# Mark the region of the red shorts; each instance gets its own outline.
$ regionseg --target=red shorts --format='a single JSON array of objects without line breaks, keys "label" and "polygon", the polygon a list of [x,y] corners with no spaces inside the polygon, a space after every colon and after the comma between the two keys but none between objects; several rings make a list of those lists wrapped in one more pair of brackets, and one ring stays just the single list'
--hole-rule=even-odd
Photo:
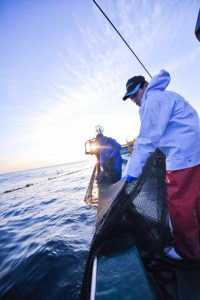
[{"label": "red shorts", "polygon": [[166,171],[167,193],[167,199],[170,215],[175,241],[175,248],[178,253],[182,256],[186,258],[200,260],[200,165],[194,167],[181,170],[173,171]]}]

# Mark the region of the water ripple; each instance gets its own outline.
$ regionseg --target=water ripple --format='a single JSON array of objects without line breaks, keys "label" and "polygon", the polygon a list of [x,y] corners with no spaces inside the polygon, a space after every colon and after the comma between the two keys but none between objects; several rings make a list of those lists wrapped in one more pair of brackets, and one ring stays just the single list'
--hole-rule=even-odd
[{"label": "water ripple", "polygon": [[[95,223],[96,208],[86,205],[83,201],[90,175],[91,169],[83,170],[81,175],[73,171],[87,168],[87,162],[80,162],[78,163],[65,165],[2,175],[0,177],[0,190],[4,190],[9,187],[14,187],[26,185],[30,181],[37,183],[30,187],[25,189],[18,190],[12,193],[4,194],[0,202],[0,243],[1,247],[0,256],[0,299],[11,300],[43,299],[41,300],[78,299],[80,286],[89,246],[92,236]],[[72,176],[64,176],[64,174],[72,172]],[[59,176],[53,180],[49,181],[48,178]]]}]

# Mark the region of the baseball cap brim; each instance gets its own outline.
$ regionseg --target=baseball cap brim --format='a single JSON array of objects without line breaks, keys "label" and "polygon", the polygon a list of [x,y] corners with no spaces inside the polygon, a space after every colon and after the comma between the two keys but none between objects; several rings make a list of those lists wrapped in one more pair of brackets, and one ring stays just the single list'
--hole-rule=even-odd
[{"label": "baseball cap brim", "polygon": [[138,83],[134,88],[126,93],[123,98],[124,101],[135,94],[135,92],[136,94],[139,89],[141,85],[141,83]]}]

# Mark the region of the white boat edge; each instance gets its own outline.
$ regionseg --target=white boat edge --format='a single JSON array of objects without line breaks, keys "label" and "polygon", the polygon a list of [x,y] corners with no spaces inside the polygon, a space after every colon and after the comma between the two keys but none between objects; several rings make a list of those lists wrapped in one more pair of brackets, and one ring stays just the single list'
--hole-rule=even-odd
[{"label": "white boat edge", "polygon": [[97,257],[95,257],[94,260],[93,265],[92,276],[91,285],[91,289],[90,300],[95,300],[96,289],[96,285],[97,271]]}]

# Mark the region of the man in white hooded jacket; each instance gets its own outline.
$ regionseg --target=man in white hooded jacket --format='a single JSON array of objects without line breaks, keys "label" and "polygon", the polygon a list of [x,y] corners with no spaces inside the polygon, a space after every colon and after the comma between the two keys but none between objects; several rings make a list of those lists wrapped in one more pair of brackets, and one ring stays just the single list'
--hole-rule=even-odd
[{"label": "man in white hooded jacket", "polygon": [[139,134],[134,145],[133,151],[128,163],[126,171],[126,181],[130,182],[140,176],[143,168],[149,156],[158,148],[166,155],[166,169],[167,197],[168,204],[173,230],[175,241],[175,250],[173,247],[168,254],[171,258],[178,259],[186,258],[189,259],[200,260],[200,135],[199,118],[197,113],[193,107],[181,96],[174,92],[165,90],[170,82],[170,76],[167,71],[161,70],[159,74],[153,77],[148,84],[143,76],[136,76],[128,80],[126,87],[127,91],[122,100],[129,98],[140,107],[139,111],[140,115],[141,125]]}]

